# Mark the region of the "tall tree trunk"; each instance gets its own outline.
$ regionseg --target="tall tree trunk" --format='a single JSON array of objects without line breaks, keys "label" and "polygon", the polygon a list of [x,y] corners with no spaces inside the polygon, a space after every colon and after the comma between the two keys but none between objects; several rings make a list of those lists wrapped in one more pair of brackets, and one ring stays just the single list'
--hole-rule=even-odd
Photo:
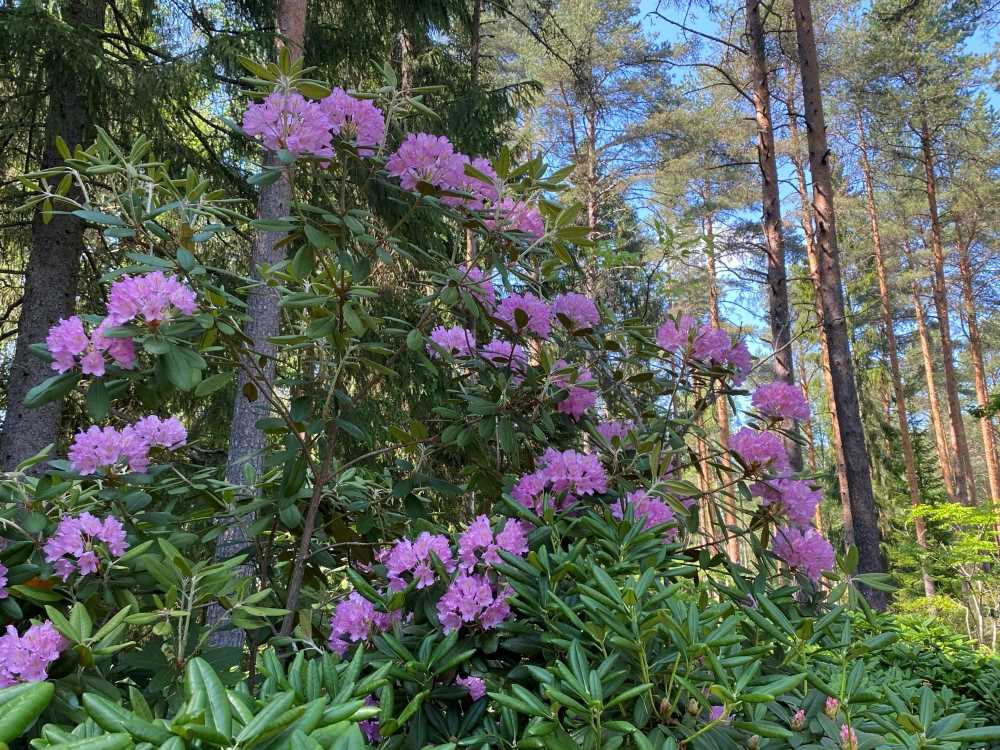
[{"label": "tall tree trunk", "polygon": [[586,139],[586,200],[587,226],[591,231],[589,235],[592,239],[596,237],[597,217],[597,152],[596,111],[595,106],[592,102],[585,113]]},{"label": "tall tree trunk", "polygon": [[[962,292],[969,334],[969,345],[973,367],[977,402],[982,409],[988,404],[989,397],[982,351],[982,344],[975,301],[974,274],[969,251],[972,241],[971,237],[963,241],[960,217],[956,217],[955,223],[957,244],[959,253],[959,267],[962,285]],[[1000,464],[998,464],[992,418],[985,416],[979,419],[989,483],[991,503],[1000,510]],[[998,530],[1000,530],[1000,518],[998,518]]]},{"label": "tall tree trunk", "polygon": [[[856,115],[860,146],[860,160],[864,184],[867,210],[872,234],[873,250],[879,287],[880,302],[887,354],[888,354],[895,407],[907,483],[911,504],[915,507],[921,504],[920,489],[908,420],[906,403],[899,363],[892,305],[890,299],[888,273],[885,265],[882,242],[863,118],[859,110]],[[921,516],[914,516],[915,536],[917,545],[923,549],[927,549],[925,521]],[[922,578],[926,597],[934,596],[935,584],[926,569],[922,567]]]},{"label": "tall tree trunk", "polygon": [[[226,480],[235,485],[245,485],[247,472],[259,477],[263,472],[263,460],[267,445],[266,435],[256,426],[260,419],[270,416],[269,403],[260,389],[272,389],[275,376],[275,347],[269,340],[280,333],[280,311],[277,293],[265,283],[257,283],[249,292],[247,300],[247,322],[244,329],[252,354],[244,358],[237,383],[236,399],[231,420],[226,470]],[[302,57],[306,14],[306,0],[280,0],[277,10],[275,48],[279,54],[286,46],[292,59]],[[278,180],[261,188],[256,213],[261,220],[281,218],[289,215],[291,200],[291,175],[285,169]],[[284,248],[279,243],[285,236],[283,232],[258,231],[254,238],[251,259],[251,273],[256,282],[262,282],[261,269],[272,266],[284,258]],[[247,530],[253,518],[242,517],[231,522],[220,536],[216,548],[217,559],[229,559],[252,543]],[[213,638],[213,645],[243,647],[244,631],[233,629],[218,631]],[[208,622],[218,625],[225,620],[225,612],[217,605],[213,605],[208,612]],[[269,166],[281,165],[275,153],[267,153],[265,163]],[[244,574],[251,575],[255,567],[247,565]]]},{"label": "tall tree trunk", "polygon": [[930,131],[927,121],[924,117],[921,122],[921,144],[926,180],[926,190],[930,222],[930,233],[933,262],[932,288],[940,338],[945,390],[949,408],[949,424],[951,440],[956,452],[954,472],[956,496],[961,504],[975,504],[975,490],[974,479],[969,470],[969,451],[958,393],[958,385],[955,371],[946,286],[945,263],[937,201],[935,166]]},{"label": "tall tree trunk", "polygon": [[800,224],[804,235],[811,281],[814,291],[814,302],[817,319],[823,377],[831,423],[831,437],[845,537],[845,542],[849,545],[854,543],[847,472],[834,405],[834,389],[829,348],[825,332],[823,307],[820,299],[819,258],[815,243],[815,235],[812,212],[801,154],[797,115],[794,109],[795,95],[794,76],[790,75],[788,91],[788,116],[792,162],[795,170],[800,200]]},{"label": "tall tree trunk", "polygon": [[[762,220],[766,244],[769,318],[773,352],[773,368],[777,380],[794,385],[795,380],[791,342],[791,322],[788,295],[783,228],[781,219],[779,187],[772,120],[764,34],[759,13],[760,0],[746,0],[746,20],[753,88],[753,98],[757,128],[757,147],[762,189]],[[791,437],[785,440],[793,470],[802,471],[801,445]],[[787,420],[785,427],[794,435],[796,428],[794,420]]]},{"label": "tall tree trunk", "polygon": [[[33,217],[30,253],[25,271],[23,297],[13,359],[7,385],[7,406],[0,442],[0,469],[8,471],[58,440],[63,408],[62,399],[31,410],[23,404],[29,390],[54,374],[47,362],[32,353],[30,346],[44,341],[51,326],[73,313],[77,294],[80,263],[84,248],[84,222],[73,215],[54,214],[46,225],[39,210]],[[41,168],[57,167],[63,161],[55,146],[56,136],[62,137],[71,148],[78,143],[84,145],[92,136],[92,115],[88,103],[91,93],[81,77],[68,74],[75,64],[63,59],[75,52],[61,48],[51,50],[46,83],[49,93]],[[69,0],[62,8],[62,18],[69,29],[103,31],[106,5],[105,0]],[[80,198],[75,187],[69,197]]]},{"label": "tall tree trunk", "polygon": [[[707,247],[707,267],[710,321],[713,327],[721,328],[721,318],[719,308],[719,289],[716,271],[713,216],[709,213],[704,219],[704,231]],[[730,433],[727,401],[725,397],[715,399],[716,419],[719,431],[719,440],[721,445],[728,445]],[[730,535],[727,541],[727,554],[734,563],[740,563],[740,545],[738,536]],[[734,528],[737,524],[737,519],[732,508],[727,506],[723,509],[726,525]],[[728,456],[724,454],[722,458],[723,463],[728,466],[729,462]]]},{"label": "tall tree trunk", "polygon": [[[934,366],[934,355],[923,304],[920,298],[920,289],[915,275],[911,283],[911,293],[919,342],[921,347],[922,360],[935,445],[939,465],[945,490],[950,502],[957,502],[953,472],[952,451],[949,444],[937,388]],[[911,272],[916,272],[912,251],[906,239],[903,245]]]},{"label": "tall tree trunk", "polygon": [[[836,234],[832,179],[827,142],[810,0],[793,0],[797,40],[808,136],[810,169],[813,181],[813,211],[816,221],[815,245],[819,258],[820,296],[829,351],[834,394],[834,404],[846,466],[854,537],[859,553],[860,572],[883,572],[887,570],[881,547],[881,538],[857,390],[854,375],[848,334]],[[874,608],[883,610],[889,602],[883,592],[866,588],[864,594]]]}]

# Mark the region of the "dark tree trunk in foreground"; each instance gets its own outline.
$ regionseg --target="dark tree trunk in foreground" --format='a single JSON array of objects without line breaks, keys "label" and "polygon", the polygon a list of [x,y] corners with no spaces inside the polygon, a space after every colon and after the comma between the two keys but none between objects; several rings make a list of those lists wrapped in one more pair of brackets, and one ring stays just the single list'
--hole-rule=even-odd
[{"label": "dark tree trunk in foreground", "polygon": [[937,200],[935,165],[929,127],[926,118],[921,122],[921,144],[926,181],[926,191],[930,222],[930,236],[933,261],[932,290],[940,338],[945,390],[949,408],[949,423],[951,443],[955,450],[954,475],[955,493],[959,503],[975,505],[975,488],[969,465],[969,451],[958,394],[957,376],[955,372],[944,266],[944,254]]},{"label": "dark tree trunk in foreground", "polygon": [[[766,245],[769,316],[773,353],[773,364],[776,380],[795,385],[795,380],[791,342],[791,327],[782,221],[781,220],[779,187],[771,109],[764,35],[759,12],[760,0],[746,0],[746,20],[757,134],[757,146],[762,188],[762,219]],[[802,471],[802,453],[800,444],[791,438],[785,440],[792,466],[795,471]],[[797,426],[790,419],[784,427],[794,432]]]},{"label": "dark tree trunk in foreground", "polygon": [[[51,326],[73,313],[77,294],[80,262],[84,247],[84,222],[71,215],[53,215],[48,224],[38,210],[33,217],[31,246],[24,279],[24,301],[21,307],[14,355],[7,387],[7,409],[0,442],[0,469],[11,470],[58,439],[62,413],[62,399],[35,409],[28,409],[23,402],[29,390],[54,374],[49,364],[31,352],[30,346],[44,341]],[[80,76],[70,75],[75,66],[63,57],[73,53],[68,50],[52,49],[47,83],[49,94],[41,169],[51,168],[63,163],[54,143],[60,137],[72,148],[77,144],[85,145],[92,136],[92,114],[88,105],[88,90]],[[70,0],[63,9],[63,21],[77,29],[104,29],[105,0]],[[79,198],[75,188],[68,197]]]},{"label": "dark tree trunk in foreground", "polygon": [[853,528],[851,520],[849,493],[843,450],[840,443],[840,433],[836,418],[836,411],[833,405],[834,391],[830,362],[829,349],[823,324],[824,316],[820,297],[819,274],[819,257],[816,250],[814,225],[801,153],[798,126],[798,117],[794,109],[795,95],[794,76],[790,75],[788,91],[788,118],[792,157],[800,200],[800,224],[804,235],[811,280],[814,292],[815,311],[817,318],[822,370],[831,423],[831,439],[834,455],[839,497],[844,521],[845,542],[853,545]]},{"label": "dark tree trunk in foreground", "polygon": [[[809,147],[809,160],[813,183],[813,209],[816,222],[815,244],[819,259],[820,298],[824,315],[823,323],[829,348],[835,408],[845,461],[855,542],[859,553],[860,572],[886,572],[886,565],[881,548],[881,539],[868,459],[846,323],[839,255],[836,234],[832,178],[830,167],[810,0],[794,0],[793,4]],[[888,602],[884,592],[866,588],[865,595],[875,609],[884,609]]]},{"label": "dark tree trunk in foreground", "polygon": [[[866,205],[872,233],[873,249],[879,288],[881,310],[898,426],[909,495],[912,507],[921,504],[920,490],[907,415],[907,408],[900,369],[889,288],[888,272],[885,264],[878,215],[863,119],[859,111],[857,119],[860,147],[860,158],[865,189]],[[918,546],[925,551],[927,547],[925,521],[921,516],[916,516],[914,520],[915,538]],[[922,569],[922,578],[926,597],[933,596],[935,592],[934,583],[927,570]]]},{"label": "dark tree trunk in foreground", "polygon": [[[231,420],[226,470],[226,480],[235,485],[245,485],[245,475],[249,470],[258,477],[263,471],[263,459],[267,444],[267,437],[257,426],[258,420],[271,414],[264,391],[271,389],[275,375],[274,345],[267,340],[280,332],[280,314],[277,293],[265,284],[256,284],[247,295],[247,312],[249,319],[244,328],[254,355],[244,359],[238,378],[235,404]],[[274,45],[279,53],[286,45],[293,59],[302,55],[306,12],[306,0],[281,0],[277,12],[278,35]],[[278,180],[261,188],[257,214],[259,219],[273,219],[288,216],[291,202],[290,175],[286,169]],[[261,269],[275,264],[284,258],[284,247],[279,245],[285,234],[280,232],[258,231],[254,238],[251,260],[251,275],[258,282],[261,278]],[[216,549],[217,559],[227,559],[238,554],[252,542],[248,537],[248,527],[253,518],[233,519],[219,538]],[[242,647],[245,633],[236,629],[215,633],[213,645]],[[209,614],[209,620],[217,624],[224,619],[224,612],[214,604]],[[274,154],[268,153],[264,160],[269,167],[279,164]],[[253,567],[248,565],[245,574],[253,574]]]}]

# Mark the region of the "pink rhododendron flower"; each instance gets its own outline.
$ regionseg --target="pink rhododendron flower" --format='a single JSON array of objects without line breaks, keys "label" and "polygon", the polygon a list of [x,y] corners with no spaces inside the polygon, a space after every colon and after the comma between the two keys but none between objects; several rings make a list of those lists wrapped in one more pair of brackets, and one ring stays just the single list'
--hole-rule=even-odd
[{"label": "pink rhododendron flower", "polygon": [[502,531],[494,537],[489,518],[481,514],[469,525],[459,538],[459,569],[469,574],[479,562],[488,567],[503,561],[498,552],[502,550],[514,555],[521,556],[527,553],[527,526],[516,519],[508,519]]},{"label": "pink rhododendron flower", "polygon": [[508,221],[519,231],[536,239],[543,237],[545,233],[544,219],[539,211],[535,206],[523,201],[516,201],[506,209]]},{"label": "pink rhododendron flower", "polygon": [[857,736],[854,729],[845,724],[841,726],[839,734],[840,736],[840,741],[842,750],[858,750],[859,745]]},{"label": "pink rhododendron flower", "polygon": [[600,314],[594,302],[586,296],[572,292],[558,295],[553,301],[552,312],[554,316],[561,316],[569,321],[572,329],[592,328],[600,323]]},{"label": "pink rhododendron flower", "polygon": [[724,365],[732,348],[732,342],[730,336],[724,329],[707,326],[702,326],[695,338],[691,354],[700,361],[717,365]]},{"label": "pink rhododendron flower", "polygon": [[752,359],[744,341],[740,341],[731,348],[726,357],[726,365],[735,371],[732,380],[733,385],[738,386],[742,385],[751,369],[752,363]]},{"label": "pink rhododendron flower", "polygon": [[594,406],[597,400],[597,393],[589,388],[583,387],[577,384],[593,382],[594,378],[590,370],[584,366],[579,367],[574,375],[563,374],[558,371],[568,369],[569,365],[563,360],[557,360],[552,368],[557,372],[553,375],[553,381],[559,388],[567,391],[567,395],[556,404],[557,411],[568,415],[576,421],[580,419],[586,411]]},{"label": "pink rhododendron flower", "polygon": [[691,331],[695,323],[694,319],[687,315],[683,315],[678,321],[668,319],[658,328],[655,339],[658,345],[668,352],[675,353],[686,349],[688,345]]},{"label": "pink rhododendron flower", "polygon": [[486,576],[461,573],[451,584],[437,604],[437,612],[444,631],[447,634],[459,629],[464,624],[477,624],[484,630],[494,629],[510,616],[510,608],[507,600],[512,593],[509,587],[505,587],[495,592],[492,584]]},{"label": "pink rhododendron flower", "polygon": [[122,369],[133,369],[136,363],[134,345],[131,338],[113,338],[104,336],[104,331],[113,325],[106,319],[94,329],[92,335],[88,336],[81,319],[76,315],[70,318],[61,320],[49,330],[46,341],[47,346],[53,357],[52,369],[61,373],[67,372],[79,364],[84,374],[100,377],[106,373],[107,356]]},{"label": "pink rhododendron flower", "polygon": [[598,458],[590,454],[583,454],[572,450],[560,451],[548,448],[538,460],[539,468],[519,478],[512,489],[511,496],[522,505],[540,514],[544,511],[546,493],[554,498],[567,492],[562,508],[572,504],[579,497],[607,491],[607,475]]},{"label": "pink rhododendron flower", "polygon": [[729,448],[736,453],[746,467],[749,473],[760,473],[769,471],[776,474],[787,473],[790,468],[787,453],[781,438],[777,434],[743,427],[729,439]]},{"label": "pink rhododendron flower", "polygon": [[731,715],[726,712],[724,706],[715,705],[710,708],[709,715],[709,721],[718,721],[726,723],[730,722],[732,718]]},{"label": "pink rhododendron flower", "polygon": [[319,104],[306,100],[300,93],[276,91],[267,96],[263,103],[251,103],[244,115],[243,130],[250,136],[258,137],[266,148],[273,151],[284,149],[297,155],[332,156],[331,133],[331,120]]},{"label": "pink rhododendron flower", "polygon": [[791,567],[800,570],[815,582],[819,582],[823,572],[832,570],[835,562],[835,553],[831,544],[812,527],[804,530],[792,527],[785,527],[777,530],[772,543],[772,553]]},{"label": "pink rhododendron flower", "polygon": [[102,469],[143,472],[149,467],[149,451],[155,447],[173,450],[183,445],[187,436],[186,430],[177,418],[162,419],[150,415],[120,430],[110,427],[99,427],[95,425],[77,434],[68,454],[73,469],[83,475],[93,474]]},{"label": "pink rhododendron flower", "polygon": [[526,369],[528,361],[526,352],[522,346],[501,340],[495,339],[480,348],[480,356],[485,360],[496,366],[509,368],[517,372],[522,372]]},{"label": "pink rhododendron flower", "polygon": [[319,101],[318,106],[328,119],[330,130],[342,140],[352,141],[356,144],[358,153],[362,156],[371,156],[374,152],[374,148],[383,145],[386,135],[386,127],[383,113],[371,100],[354,98],[338,87],[333,89],[330,95]]},{"label": "pink rhododendron flower", "polygon": [[827,696],[824,706],[824,712],[830,719],[835,718],[839,710],[840,703],[838,699],[832,696]]},{"label": "pink rhododendron flower", "polygon": [[77,516],[71,516],[62,518],[55,531],[43,545],[43,549],[46,561],[54,564],[57,573],[64,581],[76,570],[82,575],[97,573],[100,567],[100,559],[97,553],[97,542],[104,543],[112,560],[119,557],[129,548],[124,527],[116,517],[110,515],[103,521],[87,511]]},{"label": "pink rhododendron flower", "polygon": [[[675,518],[675,514],[670,506],[662,500],[651,496],[645,490],[638,490],[626,496],[624,503],[620,500],[613,503],[610,507],[612,515],[616,520],[623,520],[628,510],[631,509],[635,520],[643,524],[645,529],[672,522]],[[677,535],[677,529],[671,528],[664,531],[663,538],[666,542],[673,541]]]},{"label": "pink rhododendron flower", "polygon": [[461,327],[446,328],[442,326],[437,326],[431,332],[430,336],[431,342],[427,346],[428,354],[433,358],[441,358],[440,348],[454,356],[470,356],[476,351],[476,342],[474,332]]},{"label": "pink rhododendron flower", "polygon": [[463,156],[455,151],[450,141],[445,136],[435,136],[424,133],[409,133],[396,152],[390,156],[386,163],[386,168],[390,175],[399,178],[401,186],[406,190],[414,191],[419,182],[424,182],[443,190],[450,190],[460,186],[465,177]]},{"label": "pink rhododendron flower", "polygon": [[386,565],[390,591],[402,591],[408,586],[407,582],[402,576],[407,573],[411,574],[412,580],[416,582],[416,588],[421,589],[433,584],[435,579],[432,553],[449,573],[455,570],[455,563],[448,538],[443,535],[433,535],[425,531],[420,534],[416,540],[401,539],[381,556],[381,561]]},{"label": "pink rhododendron flower", "polygon": [[196,298],[193,290],[174,276],[156,271],[138,276],[125,276],[116,281],[110,289],[108,301],[108,320],[111,325],[118,326],[137,319],[144,324],[159,324],[180,314],[191,315],[197,310]]},{"label": "pink rhododendron flower", "polygon": [[7,625],[6,635],[0,636],[0,688],[23,682],[38,682],[46,679],[48,665],[59,657],[61,651],[68,647],[69,643],[58,633],[50,621],[31,625],[23,635],[19,634],[13,625]]},{"label": "pink rhododendron flower", "polygon": [[634,428],[634,423],[626,420],[610,420],[601,422],[596,427],[597,432],[610,442],[616,437],[622,441],[626,438],[629,431]]},{"label": "pink rhododendron flower", "polygon": [[[358,724],[368,743],[372,745],[377,745],[381,742],[380,725],[378,718],[371,718],[373,719],[362,720]],[[379,706],[379,702],[372,696],[365,697],[364,706]]]},{"label": "pink rhododendron flower", "polygon": [[468,690],[470,698],[475,701],[483,697],[486,693],[486,687],[485,682],[482,678],[474,676],[463,677],[461,676],[456,676],[455,683],[460,686]]},{"label": "pink rhododendron flower", "polygon": [[498,319],[506,323],[515,331],[522,331],[522,324],[517,321],[519,310],[524,316],[523,330],[529,331],[541,338],[548,338],[551,328],[551,311],[547,303],[531,293],[509,295],[500,302],[495,314]]},{"label": "pink rhododendron flower", "polygon": [[809,525],[822,498],[822,490],[813,489],[809,482],[803,480],[787,478],[780,478],[753,483],[750,488],[751,495],[761,497],[763,505],[779,504],[780,508],[794,525],[804,527]]},{"label": "pink rhododendron flower", "polygon": [[328,644],[333,651],[342,656],[352,643],[367,640],[373,632],[382,632],[391,627],[392,623],[400,619],[400,612],[386,613],[378,612],[372,603],[356,592],[352,592],[347,598],[338,604],[331,621],[331,629]]},{"label": "pink rhododendron flower", "polygon": [[751,401],[754,408],[763,415],[771,418],[782,419],[809,420],[810,410],[809,403],[798,386],[778,381],[759,386],[752,395]]},{"label": "pink rhododendron flower", "polygon": [[[481,157],[472,158],[460,153],[462,164],[462,173],[452,188],[456,191],[472,194],[471,198],[465,198],[454,196],[446,196],[442,198],[442,202],[455,207],[463,207],[473,210],[484,210],[491,204],[497,201],[499,194],[498,180],[497,175],[488,159]],[[465,173],[465,164],[468,164],[491,180],[487,183],[478,178]]]}]

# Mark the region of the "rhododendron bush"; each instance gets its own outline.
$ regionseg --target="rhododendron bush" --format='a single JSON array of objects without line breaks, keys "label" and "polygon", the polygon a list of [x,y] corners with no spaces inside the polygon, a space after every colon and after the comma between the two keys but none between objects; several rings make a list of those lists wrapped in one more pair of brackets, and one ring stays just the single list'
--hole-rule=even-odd
[{"label": "rhododendron bush", "polygon": [[[559,203],[567,172],[549,173],[543,163],[460,153],[445,136],[407,130],[422,102],[387,86],[367,97],[324,86],[284,59],[279,66],[248,63],[257,92],[242,118],[242,132],[277,155],[250,184],[289,179],[295,197],[287,217],[250,219],[251,206],[157,162],[142,139],[127,148],[103,136],[55,169],[25,177],[29,206],[74,213],[101,228],[120,265],[107,269],[104,309],[59,322],[37,353],[52,360],[53,376],[28,399],[80,398],[94,424],[78,433],[63,456],[42,455],[28,463],[47,470],[5,477],[1,676],[10,691],[49,681],[16,731],[39,747],[73,747],[105,734],[106,747],[519,747],[524,748],[959,747],[996,737],[947,696],[879,678],[865,660],[894,639],[890,632],[855,638],[851,615],[871,616],[858,586],[887,587],[882,577],[855,575],[855,553],[840,556],[811,524],[820,495],[808,477],[792,476],[783,424],[808,417],[808,405],[794,388],[769,381],[740,334],[666,311],[655,321],[619,320],[590,297],[578,262],[589,232],[574,223],[578,207]],[[235,396],[267,407],[258,425],[270,438],[261,473],[247,467],[238,486],[197,449],[197,434],[170,409],[180,398],[208,399],[232,385],[246,383]],[[207,260],[239,232],[280,232],[286,259],[246,277]],[[246,336],[246,291],[265,283],[282,311],[274,379]],[[701,425],[718,398],[745,407],[728,445],[713,445]],[[216,559],[217,542],[235,524],[246,530],[235,556]],[[65,176],[87,187],[78,203],[67,197]],[[0,740],[11,706],[0,689]],[[741,560],[727,558],[730,537],[740,538]],[[419,221],[421,242],[404,230]]]}]

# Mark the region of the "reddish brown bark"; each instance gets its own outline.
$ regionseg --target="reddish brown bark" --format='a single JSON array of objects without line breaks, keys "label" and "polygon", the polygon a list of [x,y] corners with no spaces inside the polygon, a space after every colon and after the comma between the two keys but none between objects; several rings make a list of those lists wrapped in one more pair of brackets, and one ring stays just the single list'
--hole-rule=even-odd
[{"label": "reddish brown bark", "polygon": [[930,235],[933,260],[932,289],[940,339],[945,391],[949,408],[949,426],[951,442],[955,449],[954,480],[955,492],[958,502],[965,504],[975,504],[976,494],[974,479],[969,470],[969,451],[958,393],[958,386],[955,368],[946,287],[945,262],[937,200],[935,165],[930,131],[926,118],[921,121],[921,145],[926,182],[926,191],[930,223]]},{"label": "reddish brown bark", "polygon": [[[956,218],[955,227],[959,258],[959,267],[962,285],[962,293],[968,330],[969,344],[973,368],[977,401],[981,408],[985,407],[989,399],[988,389],[982,351],[982,344],[975,301],[975,284],[974,273],[970,257],[971,237],[963,238],[961,218]],[[1000,508],[1000,467],[998,463],[992,419],[984,417],[979,420],[989,483],[991,500],[994,506]],[[998,519],[998,530],[1000,530],[1000,519]]]},{"label": "reddish brown bark", "polygon": [[[746,0],[746,21],[752,84],[752,91],[757,129],[757,148],[762,190],[762,221],[766,245],[769,318],[773,356],[773,367],[776,380],[791,384],[795,383],[784,242],[773,126],[771,111],[764,33],[759,11],[760,0]],[[785,440],[791,464],[795,471],[802,471],[801,445],[791,437]],[[797,428],[794,421],[788,420],[784,427],[794,435]]]},{"label": "reddish brown bark", "polygon": [[[873,251],[879,288],[880,305],[898,426],[908,489],[911,505],[915,507],[921,504],[921,496],[907,414],[906,400],[901,377],[892,305],[890,299],[888,273],[885,262],[872,176],[872,171],[869,159],[863,118],[859,110],[856,117],[860,147],[860,160],[865,191],[866,205],[872,235]],[[927,548],[925,523],[922,517],[915,516],[914,521],[916,544],[923,549]],[[934,582],[925,569],[922,574],[925,596],[933,596],[935,592]]]},{"label": "reddish brown bark", "polygon": [[789,76],[788,114],[792,163],[795,169],[800,200],[799,220],[804,236],[811,281],[813,286],[815,311],[817,317],[821,359],[821,366],[831,423],[831,438],[846,544],[853,544],[853,534],[846,466],[840,440],[840,432],[833,403],[834,391],[829,350],[825,332],[823,307],[820,301],[819,258],[815,245],[813,220],[804,168],[802,160],[797,118],[794,108],[795,94],[794,78]]},{"label": "reddish brown bark", "polygon": [[[952,453],[948,440],[943,418],[934,369],[934,356],[924,308],[920,296],[919,285],[915,276],[911,283],[911,294],[917,328],[917,333],[921,348],[922,361],[936,451],[944,487],[950,502],[957,502],[951,457]],[[913,256],[908,241],[904,240],[903,246],[911,271],[915,271]]]},{"label": "reddish brown bark", "polygon": [[[813,213],[816,222],[815,245],[819,259],[819,276],[820,296],[824,317],[823,323],[829,348],[835,410],[846,467],[852,523],[861,572],[885,572],[887,568],[881,549],[881,538],[862,421],[848,334],[836,230],[832,176],[830,166],[811,7],[809,0],[793,0],[799,63],[806,122],[810,169],[813,182]],[[884,609],[889,602],[883,592],[866,588],[865,596],[875,609]]]}]

